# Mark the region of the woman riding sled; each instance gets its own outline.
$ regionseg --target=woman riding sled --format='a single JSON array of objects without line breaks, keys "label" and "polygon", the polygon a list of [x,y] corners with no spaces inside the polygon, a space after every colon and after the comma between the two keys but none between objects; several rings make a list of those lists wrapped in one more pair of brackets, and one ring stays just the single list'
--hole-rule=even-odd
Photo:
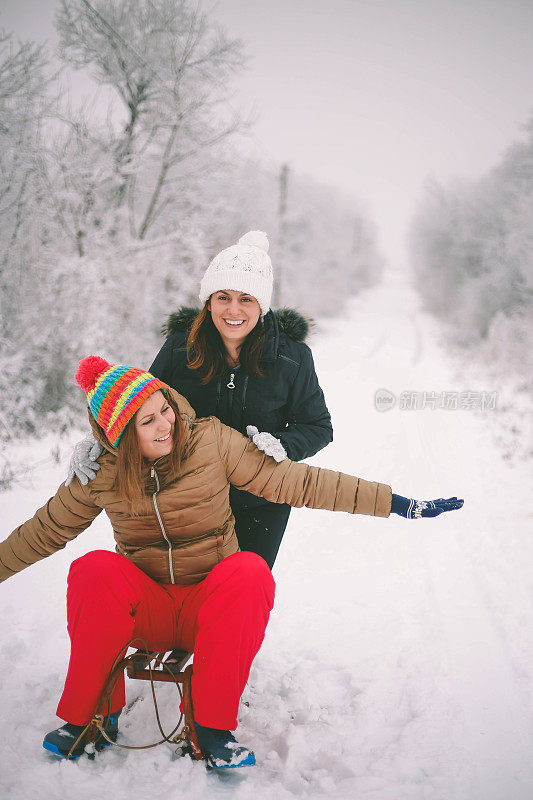
[{"label": "woman riding sled", "polygon": [[[116,657],[137,637],[159,652],[179,648],[193,652],[192,703],[200,748],[210,767],[226,769],[255,763],[253,752],[237,742],[231,731],[236,728],[238,705],[254,658],[260,648],[274,599],[274,581],[266,561],[254,553],[239,551],[229,499],[231,486],[274,503],[386,517],[392,512],[409,517],[435,516],[464,504],[456,498],[421,503],[393,494],[389,486],[285,459],[280,463],[257,448],[251,440],[213,417],[197,418],[186,399],[150,374],[125,365],[112,365],[92,355],[81,362],[76,377],[87,396],[91,427],[104,449],[96,479],[84,486],[77,478],[68,487],[62,483],[54,497],[0,544],[0,581],[60,549],[86,529],[102,510],[106,511],[113,529],[117,552],[93,551],[71,563],[67,593],[67,624],[72,646],[68,671],[57,713],[67,723],[46,735],[43,747],[60,756],[79,756],[84,750],[83,731],[95,714],[105,682]],[[125,703],[123,676],[112,693],[104,726],[110,738],[117,739],[119,714]]]},{"label": "woman riding sled", "polygon": [[[202,279],[199,297],[202,309],[182,309],[169,317],[166,327],[167,339],[148,371],[187,398],[199,417],[213,414],[224,423],[252,437],[259,448],[279,461],[287,457],[296,462],[311,457],[333,440],[331,420],[315,370],[311,350],[304,342],[309,324],[297,311],[286,309],[275,313],[270,308],[273,285],[273,275],[267,235],[260,231],[250,231],[238,243],[221,251],[210,263]],[[272,569],[289,517],[289,504],[277,504],[231,486],[230,499],[240,549],[259,553]],[[99,464],[93,460],[102,451],[90,438],[76,446],[67,482],[76,474],[83,482],[94,476]]]}]

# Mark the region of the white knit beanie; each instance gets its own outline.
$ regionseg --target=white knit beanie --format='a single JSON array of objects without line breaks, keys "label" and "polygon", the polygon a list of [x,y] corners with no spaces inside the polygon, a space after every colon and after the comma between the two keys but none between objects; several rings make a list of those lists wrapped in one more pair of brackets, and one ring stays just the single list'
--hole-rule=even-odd
[{"label": "white knit beanie", "polygon": [[240,238],[237,244],[223,250],[215,256],[209,265],[201,281],[199,298],[202,306],[214,292],[222,290],[233,290],[249,294],[257,300],[260,306],[262,315],[269,311],[273,287],[273,276],[271,260],[268,255],[269,243],[266,233],[259,231],[250,231]]}]

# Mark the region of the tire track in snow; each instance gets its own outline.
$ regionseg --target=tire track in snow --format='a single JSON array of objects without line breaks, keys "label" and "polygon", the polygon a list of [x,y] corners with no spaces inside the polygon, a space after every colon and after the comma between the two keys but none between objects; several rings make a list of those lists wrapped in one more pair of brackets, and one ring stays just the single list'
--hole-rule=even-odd
[{"label": "tire track in snow", "polygon": [[[449,474],[445,485],[452,486],[454,480],[470,491],[471,497],[460,516],[442,519],[441,534],[427,551],[428,563],[445,636],[445,645],[450,657],[450,692],[462,710],[466,747],[471,757],[474,800],[530,800],[533,792],[533,771],[530,764],[532,738],[527,706],[516,679],[516,674],[492,611],[486,604],[476,569],[464,545],[471,530],[484,525],[492,500],[485,495],[490,482],[480,479],[489,465],[480,466],[481,459],[493,464],[492,476],[507,468],[475,415],[465,411],[447,412],[425,410],[418,412],[403,412],[402,422],[410,440],[419,442],[423,470],[428,472],[435,487],[442,485],[445,470]],[[437,359],[438,349],[434,344],[428,348],[433,357],[419,365],[425,379],[422,387],[419,380],[414,385],[430,391],[453,388],[453,377],[444,357]],[[485,566],[498,573],[501,565],[497,562]],[[489,461],[487,451],[493,451]]]},{"label": "tire track in snow", "polygon": [[[398,476],[397,491],[432,496],[467,495],[467,506],[456,515],[412,525],[427,525],[428,537],[422,546],[428,575],[428,597],[439,625],[443,663],[439,684],[447,693],[452,711],[447,732],[469,772],[469,782],[458,786],[453,800],[531,800],[533,793],[531,694],[524,691],[524,666],[511,651],[511,638],[518,626],[511,618],[522,613],[521,627],[527,642],[513,647],[516,652],[531,652],[531,602],[524,608],[514,608],[526,590],[506,593],[511,607],[501,609],[501,595],[512,573],[498,557],[498,546],[484,549],[482,570],[479,563],[480,541],[473,536],[481,526],[496,543],[497,532],[492,524],[491,504],[502,501],[502,492],[486,496],[508,468],[490,438],[489,426],[469,411],[393,411],[382,415],[378,424],[367,403],[373,387],[421,391],[466,390],[472,386],[456,386],[455,369],[439,346],[439,332],[436,323],[419,310],[417,297],[408,287],[399,285],[379,287],[355,300],[350,318],[335,325],[335,341],[357,341],[365,358],[354,371],[365,379],[347,385],[348,369],[343,370],[344,393],[354,392],[354,410],[367,417],[369,427],[376,430],[375,441],[398,447],[402,457],[389,456],[391,472]],[[519,509],[523,501],[523,490],[513,498]],[[516,523],[526,525],[526,513]],[[329,347],[325,340],[320,346],[324,353]],[[405,307],[412,308],[411,316],[405,316]],[[515,573],[516,582],[523,580],[521,573]],[[363,391],[367,405],[360,403]],[[398,520],[390,524],[411,524]]]},{"label": "tire track in snow", "polygon": [[[466,746],[471,757],[474,792],[471,800],[531,800],[533,793],[533,768],[531,764],[532,733],[528,698],[521,692],[506,640],[502,636],[492,609],[487,604],[476,565],[471,556],[468,537],[479,526],[485,525],[487,511],[494,500],[485,497],[487,486],[480,483],[481,469],[474,477],[463,474],[476,461],[476,454],[486,453],[479,437],[484,435],[470,412],[457,412],[448,420],[445,428],[439,425],[439,417],[430,412],[408,415],[405,421],[416,427],[427,467],[434,475],[434,465],[440,462],[439,472],[448,465],[455,473],[458,482],[471,489],[471,495],[460,517],[443,518],[444,530],[426,554],[450,660],[449,684],[451,693],[461,708]],[[502,565],[497,561],[484,565],[487,571],[499,574]],[[474,456],[471,460],[457,458],[458,447]],[[507,469],[498,453],[494,452],[494,466],[501,462],[501,470]]]}]

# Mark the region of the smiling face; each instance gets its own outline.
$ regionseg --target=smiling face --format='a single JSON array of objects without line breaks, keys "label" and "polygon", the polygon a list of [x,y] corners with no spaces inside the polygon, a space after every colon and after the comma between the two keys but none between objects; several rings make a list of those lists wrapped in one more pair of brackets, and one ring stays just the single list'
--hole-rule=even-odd
[{"label": "smiling face", "polygon": [[172,448],[175,418],[174,412],[168,403],[163,393],[159,390],[150,396],[136,413],[134,420],[140,450],[143,456],[152,461],[170,453]]},{"label": "smiling face", "polygon": [[208,306],[214,324],[221,336],[226,347],[234,348],[242,345],[247,336],[255,327],[261,314],[261,310],[258,301],[250,295],[239,291],[229,290],[221,290],[212,294],[208,302]]}]

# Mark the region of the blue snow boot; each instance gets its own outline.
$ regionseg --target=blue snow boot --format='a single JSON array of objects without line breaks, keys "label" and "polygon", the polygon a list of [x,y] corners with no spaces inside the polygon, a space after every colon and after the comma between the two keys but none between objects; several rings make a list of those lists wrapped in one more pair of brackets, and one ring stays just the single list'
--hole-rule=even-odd
[{"label": "blue snow boot", "polygon": [[240,745],[230,731],[206,727],[195,723],[196,731],[199,744],[208,766],[213,769],[223,770],[255,765],[255,756],[253,752],[244,746]]},{"label": "blue snow boot", "polygon": [[[65,758],[77,758],[84,753],[86,742],[86,735],[84,734],[73,749],[74,744],[86,726],[67,723],[65,725],[47,734],[44,739],[43,744],[43,748],[56,755]],[[122,711],[120,710],[106,718],[105,730],[110,739],[116,741],[118,734],[118,719]],[[100,732],[98,732],[95,742],[96,749],[100,749],[109,745]]]}]

